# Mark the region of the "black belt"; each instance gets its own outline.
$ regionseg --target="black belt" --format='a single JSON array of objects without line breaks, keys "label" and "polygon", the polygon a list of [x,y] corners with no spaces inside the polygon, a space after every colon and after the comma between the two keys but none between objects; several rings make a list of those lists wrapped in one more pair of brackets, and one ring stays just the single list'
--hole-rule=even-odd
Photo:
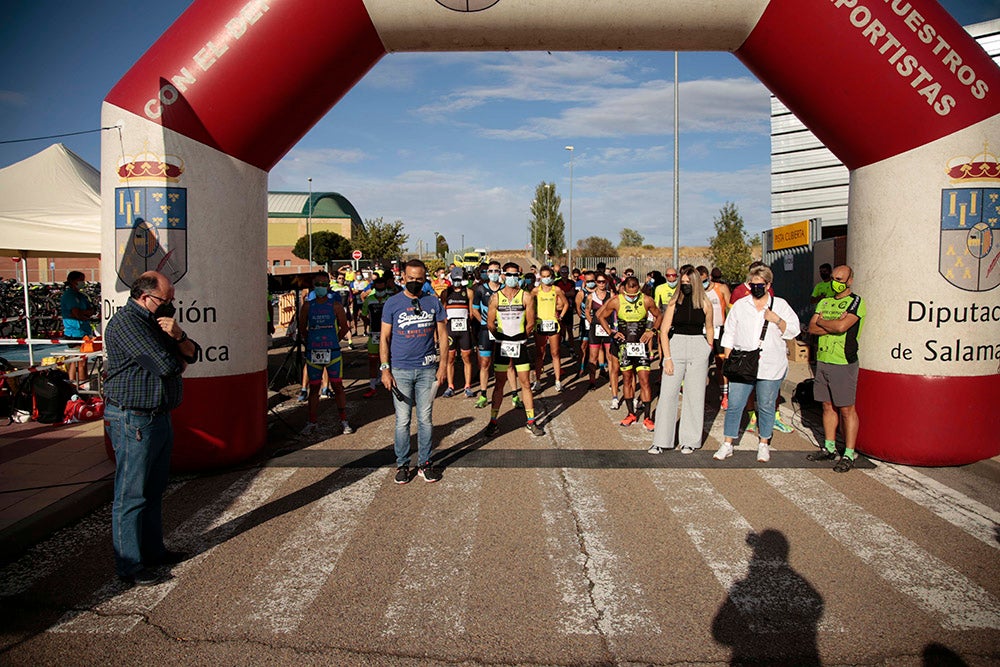
[{"label": "black belt", "polygon": [[159,408],[141,408],[127,407],[110,398],[106,398],[105,402],[120,409],[152,416],[166,412],[166,410]]}]

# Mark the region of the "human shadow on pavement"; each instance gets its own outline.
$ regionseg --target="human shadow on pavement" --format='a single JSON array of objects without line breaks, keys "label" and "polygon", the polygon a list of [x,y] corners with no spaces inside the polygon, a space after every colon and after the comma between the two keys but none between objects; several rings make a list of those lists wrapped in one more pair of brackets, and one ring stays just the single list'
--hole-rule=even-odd
[{"label": "human shadow on pavement", "polygon": [[783,533],[772,528],[759,533],[749,532],[745,540],[753,549],[746,578],[732,584],[725,601],[713,620],[712,635],[717,642],[732,648],[731,665],[765,664],[803,667],[821,664],[817,643],[817,628],[824,611],[824,600],[807,580],[793,570],[788,563],[789,544]]},{"label": "human shadow on pavement", "polygon": [[925,646],[922,655],[922,664],[926,667],[967,667],[968,663],[965,661],[956,653],[948,647],[938,643],[930,643]]}]

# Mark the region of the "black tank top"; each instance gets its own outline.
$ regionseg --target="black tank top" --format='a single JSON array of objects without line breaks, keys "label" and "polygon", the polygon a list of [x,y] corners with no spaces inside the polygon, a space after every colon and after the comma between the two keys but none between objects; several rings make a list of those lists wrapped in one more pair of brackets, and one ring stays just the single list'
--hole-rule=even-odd
[{"label": "black tank top", "polygon": [[705,313],[703,309],[693,307],[693,298],[688,297],[680,301],[676,304],[672,322],[672,327],[675,334],[684,335],[701,335],[704,333],[705,321]]}]

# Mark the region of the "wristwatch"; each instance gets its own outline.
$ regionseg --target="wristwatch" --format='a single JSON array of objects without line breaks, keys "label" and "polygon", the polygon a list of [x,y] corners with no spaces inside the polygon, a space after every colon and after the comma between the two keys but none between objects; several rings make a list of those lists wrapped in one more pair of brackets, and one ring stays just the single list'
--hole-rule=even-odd
[{"label": "wristwatch", "polygon": [[390,364],[388,363],[381,363],[378,370],[382,371],[389,370],[390,368]]}]

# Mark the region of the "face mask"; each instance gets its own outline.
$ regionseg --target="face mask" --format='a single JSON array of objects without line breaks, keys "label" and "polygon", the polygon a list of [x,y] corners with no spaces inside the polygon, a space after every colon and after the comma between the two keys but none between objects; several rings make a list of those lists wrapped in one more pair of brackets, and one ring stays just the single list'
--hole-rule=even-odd
[{"label": "face mask", "polygon": [[710,281],[708,280],[703,280],[702,282],[703,288],[707,290],[708,289],[710,285]]},{"label": "face mask", "polygon": [[843,282],[832,280],[831,283],[831,287],[836,295],[844,292],[847,288],[847,284]]},{"label": "face mask", "polygon": [[632,303],[636,303],[640,297],[640,294],[631,295],[627,293],[623,293],[623,296],[627,302]]},{"label": "face mask", "polygon": [[680,284],[680,290],[683,295],[687,296],[692,294],[693,290],[693,286],[689,283],[690,284]]},{"label": "face mask", "polygon": [[674,288],[677,286],[678,282],[677,280],[672,281],[668,280],[667,285],[672,288]]},{"label": "face mask", "polygon": [[376,295],[380,297],[382,297],[386,295],[388,291],[388,290],[384,289],[377,289],[376,291]]},{"label": "face mask", "polygon": [[596,282],[594,281],[588,281],[587,280],[586,285],[587,288],[592,290],[596,288]]},{"label": "face mask", "polygon": [[510,288],[514,288],[518,287],[521,281],[518,277],[514,276],[506,276],[505,279],[505,286]]},{"label": "face mask", "polygon": [[176,312],[175,306],[171,303],[161,303],[154,313],[154,317],[159,318],[163,317],[168,318],[172,318]]},{"label": "face mask", "polygon": [[406,290],[412,295],[420,295],[424,284],[424,282],[420,281],[406,281],[405,286]]},{"label": "face mask", "polygon": [[751,294],[755,298],[760,298],[764,296],[766,292],[767,288],[765,283],[751,283],[749,286]]},{"label": "face mask", "polygon": [[328,291],[328,288],[324,286],[318,286],[314,288],[314,292],[317,298],[322,298],[326,296]]},{"label": "face mask", "polygon": [[488,279],[492,282],[499,282],[500,274],[500,272],[494,272],[490,271],[492,272],[488,272]]},{"label": "face mask", "polygon": [[552,277],[542,277],[541,280],[542,284],[546,285],[550,285],[554,282]]},{"label": "face mask", "polygon": [[488,278],[488,274],[486,271],[482,271],[481,274],[481,279],[483,280],[487,280]]},{"label": "face mask", "polygon": [[647,285],[651,287],[655,285],[655,281],[654,279],[650,279],[647,281]]}]

